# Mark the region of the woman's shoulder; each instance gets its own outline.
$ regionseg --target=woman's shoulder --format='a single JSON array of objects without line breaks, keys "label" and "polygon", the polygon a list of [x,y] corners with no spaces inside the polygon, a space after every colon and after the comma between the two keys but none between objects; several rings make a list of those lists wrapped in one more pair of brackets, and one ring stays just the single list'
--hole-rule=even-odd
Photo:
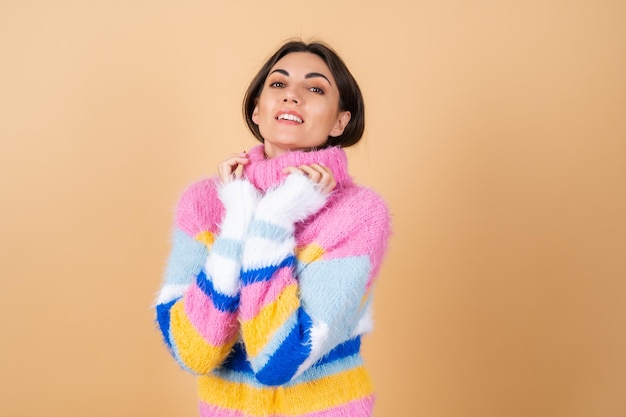
[{"label": "woman's shoulder", "polygon": [[176,226],[184,231],[191,236],[195,236],[203,232],[216,232],[219,224],[223,215],[223,205],[218,196],[219,180],[215,177],[200,180],[188,186],[182,193],[177,204],[176,215]]},{"label": "woman's shoulder", "polygon": [[354,184],[341,188],[335,191],[326,207],[309,221],[307,229],[303,236],[305,240],[316,240],[320,239],[331,246],[347,239],[365,239],[386,240],[390,233],[391,225],[390,211],[386,202],[377,192],[370,188]]},{"label": "woman's shoulder", "polygon": [[374,189],[354,184],[337,189],[333,194],[327,206],[310,220],[303,224],[298,237],[299,242],[302,247],[306,247],[311,244],[315,244],[323,248],[325,259],[343,258],[367,255],[373,265],[379,265],[386,250],[387,242],[391,234],[391,221],[390,212],[384,199]]},{"label": "woman's shoulder", "polygon": [[353,183],[349,186],[339,190],[337,197],[333,205],[336,212],[350,216],[354,222],[359,223],[363,221],[380,221],[387,222],[390,215],[388,206],[386,202],[378,192],[368,187]]}]

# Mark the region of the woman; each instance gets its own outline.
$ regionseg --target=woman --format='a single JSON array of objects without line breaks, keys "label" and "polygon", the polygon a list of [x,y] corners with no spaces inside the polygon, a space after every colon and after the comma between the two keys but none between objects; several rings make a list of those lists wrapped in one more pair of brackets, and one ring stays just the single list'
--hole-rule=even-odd
[{"label": "woman", "polygon": [[157,301],[157,319],[168,348],[182,367],[198,375],[201,416],[239,417],[256,416],[371,416],[374,390],[359,353],[361,336],[371,328],[371,291],[389,236],[389,215],[385,204],[375,192],[355,184],[348,173],[346,156],[342,148],[359,142],[364,128],[363,101],[359,87],[340,57],[325,44],[287,42],[268,60],[250,84],[244,100],[244,114],[250,130],[262,144],[246,152],[231,155],[219,165],[217,177],[197,183],[185,190],[178,205],[173,245],[163,286]]}]

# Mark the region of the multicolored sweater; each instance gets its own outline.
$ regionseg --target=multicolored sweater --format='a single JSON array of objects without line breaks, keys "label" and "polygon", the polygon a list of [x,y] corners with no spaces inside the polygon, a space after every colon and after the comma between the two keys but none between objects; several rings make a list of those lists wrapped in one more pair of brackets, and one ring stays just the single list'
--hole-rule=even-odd
[{"label": "multicolored sweater", "polygon": [[[262,145],[251,149],[244,177],[222,186],[217,178],[197,182],[184,192],[178,205],[172,250],[165,274],[165,281],[157,300],[157,320],[169,350],[183,368],[199,375],[200,415],[213,417],[288,416],[326,417],[370,417],[373,404],[373,387],[360,355],[360,337],[371,329],[372,285],[384,254],[390,230],[389,212],[383,200],[370,189],[356,185],[348,174],[346,155],[340,147],[308,152],[295,151],[265,160]],[[285,167],[321,162],[332,170],[338,185],[329,196],[325,194],[304,175],[282,173]]]}]

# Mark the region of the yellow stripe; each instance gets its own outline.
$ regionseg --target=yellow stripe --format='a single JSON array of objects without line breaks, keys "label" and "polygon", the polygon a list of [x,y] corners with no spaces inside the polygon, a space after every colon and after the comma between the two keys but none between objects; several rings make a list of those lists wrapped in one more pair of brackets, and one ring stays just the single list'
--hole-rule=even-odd
[{"label": "yellow stripe", "polygon": [[183,300],[179,300],[171,309],[170,325],[170,329],[172,336],[180,357],[187,367],[196,373],[205,374],[212,370],[222,362],[230,351],[236,340],[236,334],[231,342],[229,342],[222,346],[214,346],[208,343],[198,332],[189,320],[184,311],[184,307]]},{"label": "yellow stripe", "polygon": [[368,299],[370,295],[370,291],[367,291],[363,296],[361,300],[360,307],[361,309],[364,306]]},{"label": "yellow stripe", "polygon": [[275,301],[262,308],[258,315],[249,320],[242,322],[241,329],[249,356],[254,357],[258,355],[271,339],[274,334],[294,312],[299,306],[299,300],[297,296],[298,287],[295,283],[285,287],[282,292]]},{"label": "yellow stripe", "polygon": [[313,243],[302,247],[297,248],[295,252],[297,259],[302,262],[308,264],[321,258],[324,253],[324,249],[320,245]]},{"label": "yellow stripe", "polygon": [[373,387],[367,371],[362,366],[347,371],[305,383],[289,387],[268,388],[258,388],[240,383],[229,382],[212,375],[203,376],[199,378],[199,398],[206,403],[228,409],[240,411],[247,415],[256,416],[264,416],[269,414],[288,415],[301,415],[342,405],[354,400],[373,394]]},{"label": "yellow stripe", "polygon": [[215,236],[212,232],[208,231],[204,231],[199,233],[198,233],[195,238],[197,240],[205,244],[208,250],[209,249],[210,249],[213,244],[215,240]]}]

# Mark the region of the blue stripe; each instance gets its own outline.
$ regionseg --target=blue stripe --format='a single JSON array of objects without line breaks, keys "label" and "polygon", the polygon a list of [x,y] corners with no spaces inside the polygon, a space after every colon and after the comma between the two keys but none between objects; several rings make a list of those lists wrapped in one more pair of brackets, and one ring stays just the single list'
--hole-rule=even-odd
[{"label": "blue stripe", "polygon": [[225,295],[217,291],[213,286],[212,281],[208,279],[204,271],[201,271],[198,275],[196,282],[198,286],[212,301],[216,308],[224,312],[235,312],[238,308],[240,299],[239,295],[233,297]]},{"label": "blue stripe", "polygon": [[315,365],[305,371],[298,377],[284,386],[293,386],[304,383],[321,379],[328,376],[337,374],[363,365],[363,359],[359,354],[355,354],[332,362],[319,365]]},{"label": "blue stripe", "polygon": [[[325,365],[338,361],[357,354],[360,352],[361,340],[361,336],[356,337],[337,346],[313,365],[313,367]],[[253,373],[253,371],[244,346],[242,343],[236,343],[233,347],[229,356],[224,362],[222,366],[223,369],[238,372],[249,373]]]},{"label": "blue stripe", "polygon": [[271,386],[276,386],[284,384],[290,381],[297,371],[299,367],[309,355],[311,350],[310,331],[312,324],[312,320],[302,308],[298,309],[298,324],[272,356],[268,362],[260,371],[256,373],[257,380],[263,384]]},{"label": "blue stripe", "polygon": [[222,368],[227,369],[238,372],[249,373],[253,373],[250,363],[247,359],[247,355],[243,343],[236,343],[233,347],[227,359],[223,362]]},{"label": "blue stripe", "polygon": [[180,298],[178,298],[163,304],[158,304],[156,307],[157,318],[157,322],[162,333],[163,337],[168,349],[172,350],[172,345],[169,332],[170,330],[170,311],[172,307]]},{"label": "blue stripe", "polygon": [[[321,365],[316,365],[310,368],[297,378],[283,385],[285,387],[289,387],[317,380],[327,376],[333,375],[350,370],[363,365],[363,360],[359,354],[355,354],[333,362]],[[214,370],[213,374],[224,380],[235,383],[239,383],[258,388],[266,388],[266,386],[259,383],[251,369],[247,370],[232,369],[223,366]]]},{"label": "blue stripe", "polygon": [[271,358],[290,335],[294,329],[299,325],[299,311],[295,310],[285,321],[283,324],[278,327],[272,335],[270,340],[254,358],[251,358],[251,364],[253,369],[260,370],[269,362]]},{"label": "blue stripe", "polygon": [[286,258],[278,265],[272,265],[256,269],[244,271],[241,274],[241,282],[244,286],[259,282],[269,281],[273,276],[278,269],[286,267],[291,268],[294,266],[296,258],[292,255],[291,255]]},{"label": "blue stripe", "polygon": [[361,344],[361,340],[360,336],[358,336],[337,346],[333,349],[327,354],[314,364],[316,366],[325,364],[359,353]]}]

